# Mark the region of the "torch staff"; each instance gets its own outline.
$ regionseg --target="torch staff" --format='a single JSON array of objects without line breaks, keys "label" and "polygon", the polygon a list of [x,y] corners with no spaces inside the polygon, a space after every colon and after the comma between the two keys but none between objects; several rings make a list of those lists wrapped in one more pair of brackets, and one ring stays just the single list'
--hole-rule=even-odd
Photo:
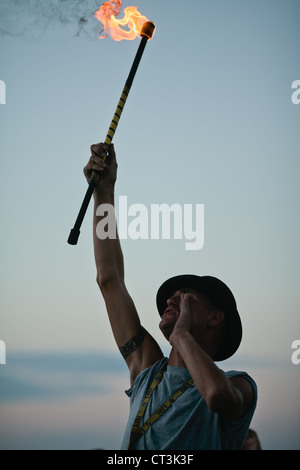
[{"label": "torch staff", "polygon": [[[108,147],[111,143],[120,119],[123,110],[132,84],[139,64],[147,42],[152,36],[154,32],[155,26],[153,23],[148,21],[144,23],[140,33],[142,37],[140,44],[133,63],[124,87],[118,104],[107,134],[104,142]],[[84,198],[76,220],[73,229],[72,228],[67,242],[71,245],[76,245],[80,234],[80,228],[82,223],[95,187],[100,176],[98,172],[93,171],[89,183],[89,185]]]}]

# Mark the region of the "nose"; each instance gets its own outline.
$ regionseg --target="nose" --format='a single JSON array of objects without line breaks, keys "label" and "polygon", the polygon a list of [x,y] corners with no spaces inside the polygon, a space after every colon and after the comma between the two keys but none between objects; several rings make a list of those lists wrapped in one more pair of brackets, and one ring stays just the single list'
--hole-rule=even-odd
[{"label": "nose", "polygon": [[179,297],[178,295],[174,295],[170,297],[167,301],[167,305],[168,307],[177,306],[179,303]]}]

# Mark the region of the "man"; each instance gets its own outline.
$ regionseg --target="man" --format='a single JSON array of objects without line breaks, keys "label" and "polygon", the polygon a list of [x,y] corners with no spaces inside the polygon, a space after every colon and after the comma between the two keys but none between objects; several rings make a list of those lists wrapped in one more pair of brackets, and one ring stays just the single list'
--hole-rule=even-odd
[{"label": "man", "polygon": [[246,439],[243,446],[243,450],[262,450],[260,440],[257,434],[253,429],[249,429],[248,432]]},{"label": "man", "polygon": [[[238,349],[242,335],[242,328],[234,297],[229,289],[222,281],[210,276],[181,275],[167,280],[159,289],[157,295],[157,307],[161,317],[159,328],[172,347],[169,358],[164,358],[161,349],[154,339],[142,326],[134,304],[125,286],[123,257],[118,237],[101,239],[96,235],[96,226],[100,220],[96,213],[97,207],[103,204],[114,204],[114,188],[117,171],[116,157],[113,144],[108,149],[104,143],[91,146],[92,155],[83,172],[89,181],[92,171],[100,172],[100,176],[94,195],[95,210],[94,219],[94,250],[97,273],[97,281],[103,295],[115,340],[129,368],[131,387],[126,393],[130,398],[130,414],[121,449],[195,450],[200,449],[242,449],[256,405],[257,393],[255,382],[246,373],[234,371],[225,373],[213,362],[227,359]],[[103,160],[108,150],[108,160]]]}]

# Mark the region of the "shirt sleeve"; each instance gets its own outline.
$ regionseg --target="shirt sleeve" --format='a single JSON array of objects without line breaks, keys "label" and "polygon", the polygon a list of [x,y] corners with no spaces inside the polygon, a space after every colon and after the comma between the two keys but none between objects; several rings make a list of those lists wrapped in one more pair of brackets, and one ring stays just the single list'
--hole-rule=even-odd
[{"label": "shirt sleeve", "polygon": [[130,398],[134,398],[134,396],[141,386],[145,387],[145,384],[148,384],[149,381],[153,380],[154,377],[168,359],[166,358],[162,358],[153,365],[145,369],[138,374],[132,386],[127,390],[125,390],[126,395]]}]

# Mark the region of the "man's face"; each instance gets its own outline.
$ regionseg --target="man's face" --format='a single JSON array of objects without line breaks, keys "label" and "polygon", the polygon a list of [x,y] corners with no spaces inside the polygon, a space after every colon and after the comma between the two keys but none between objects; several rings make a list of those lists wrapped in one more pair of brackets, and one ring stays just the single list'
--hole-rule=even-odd
[{"label": "man's face", "polygon": [[170,297],[167,301],[167,307],[162,316],[159,325],[162,332],[168,340],[179,317],[182,299],[182,294],[188,294],[188,298],[192,323],[192,331],[196,333],[202,330],[207,322],[209,312],[207,299],[199,293],[189,288],[184,288],[177,291],[173,294]]}]

